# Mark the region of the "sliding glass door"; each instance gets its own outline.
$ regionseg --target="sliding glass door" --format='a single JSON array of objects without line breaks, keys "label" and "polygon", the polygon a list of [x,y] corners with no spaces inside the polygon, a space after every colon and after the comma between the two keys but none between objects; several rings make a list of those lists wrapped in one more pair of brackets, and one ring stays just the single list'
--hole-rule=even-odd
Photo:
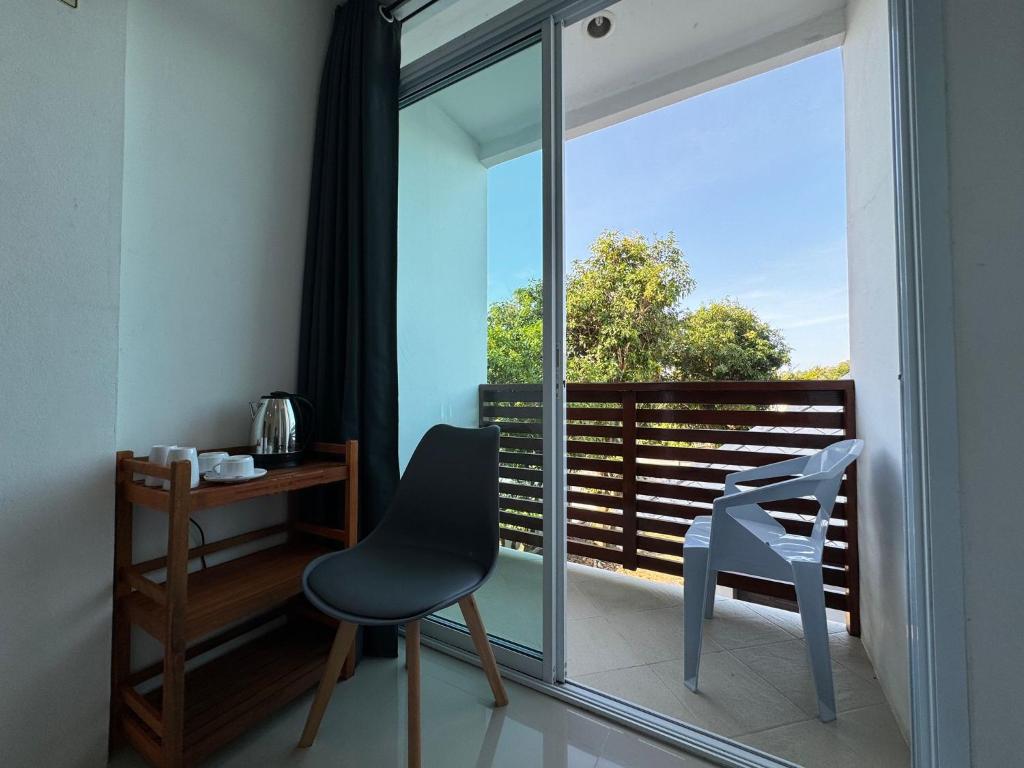
[{"label": "sliding glass door", "polygon": [[[698,694],[683,685],[683,539],[692,519],[708,513],[730,472],[826,446],[853,434],[839,391],[852,391],[852,382],[778,382],[779,368],[801,337],[820,347],[824,323],[808,338],[799,285],[784,293],[758,290],[774,269],[813,253],[817,278],[835,282],[811,291],[831,307],[845,301],[844,188],[852,147],[842,145],[844,119],[863,117],[842,89],[858,78],[843,77],[842,60],[876,56],[870,45],[834,50],[849,33],[841,13],[772,8],[768,3],[686,4],[665,0],[505,0],[508,9],[403,68],[399,208],[399,332],[400,450],[403,467],[425,430],[439,421],[467,427],[496,423],[502,428],[498,568],[477,598],[500,664],[554,685],[537,687],[653,736],[735,765],[770,765],[763,748],[792,755],[795,743],[834,760],[894,748],[877,762],[907,764],[906,749],[865,650],[840,622],[830,626],[829,644],[843,653],[835,673],[843,708],[870,712],[872,726],[855,745],[847,726],[818,724],[800,619],[780,584],[728,574],[719,579],[715,622],[705,626],[704,684]],[[855,499],[844,495],[826,540],[825,600],[832,609],[858,610]],[[471,655],[472,645],[458,609],[444,611],[425,624],[424,636]],[[766,510],[791,533],[807,529],[806,499],[786,499]],[[566,411],[566,239],[572,274],[572,408]],[[568,235],[563,237],[563,148],[569,160]],[[788,321],[792,344],[754,310]],[[786,226],[787,214],[817,211]]]},{"label": "sliding glass door", "polygon": [[[544,85],[551,45],[538,34],[489,59],[472,63],[443,85],[402,108],[400,123],[398,325],[399,329],[400,457],[402,469],[424,432],[436,422],[468,427],[498,424],[501,428],[501,519],[498,562],[493,575],[476,598],[500,663],[538,677],[552,679],[553,585],[556,550],[552,548],[551,489],[544,481],[556,457],[548,448],[557,416],[551,386],[561,375],[550,369],[560,349],[559,295],[551,281],[553,250],[549,145],[543,134],[552,127],[544,106],[551,93]],[[469,651],[472,647],[458,606],[436,614],[424,628],[425,635]],[[438,482],[459,482],[456,476]]]}]

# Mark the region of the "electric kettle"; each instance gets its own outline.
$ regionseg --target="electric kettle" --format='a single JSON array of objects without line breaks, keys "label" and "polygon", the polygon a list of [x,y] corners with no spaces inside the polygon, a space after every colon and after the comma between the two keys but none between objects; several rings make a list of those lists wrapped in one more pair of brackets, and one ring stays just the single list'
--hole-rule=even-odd
[{"label": "electric kettle", "polygon": [[276,391],[261,397],[259,403],[249,402],[252,418],[250,437],[250,447],[256,466],[266,468],[297,466],[312,434],[315,412],[311,401],[299,395],[280,391]]}]

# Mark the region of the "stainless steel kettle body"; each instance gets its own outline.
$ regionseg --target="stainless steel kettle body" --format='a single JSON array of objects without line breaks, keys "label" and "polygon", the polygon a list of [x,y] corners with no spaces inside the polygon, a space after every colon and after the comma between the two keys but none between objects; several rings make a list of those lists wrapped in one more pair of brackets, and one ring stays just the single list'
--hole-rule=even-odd
[{"label": "stainless steel kettle body", "polygon": [[291,393],[277,391],[260,398],[259,404],[250,403],[252,421],[249,441],[256,464],[263,467],[293,466],[297,464],[306,446],[312,429],[314,412],[312,404],[305,398]]}]

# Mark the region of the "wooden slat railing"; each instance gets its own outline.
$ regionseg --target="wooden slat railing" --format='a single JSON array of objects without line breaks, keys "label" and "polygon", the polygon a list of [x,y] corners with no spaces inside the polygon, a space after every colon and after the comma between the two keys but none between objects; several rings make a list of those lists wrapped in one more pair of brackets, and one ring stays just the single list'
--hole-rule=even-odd
[{"label": "wooden slat railing", "polygon": [[[680,576],[684,573],[683,540],[693,517],[710,514],[712,501],[723,492],[724,476],[739,469],[759,466],[817,450],[856,434],[853,381],[828,381],[569,384],[567,392],[567,529],[569,554],[621,565],[628,570],[643,569]],[[479,392],[480,423],[502,426],[500,465],[501,538],[542,549],[543,460],[541,390],[539,385],[480,385]],[[827,606],[848,612],[848,631],[860,634],[856,513],[856,465],[848,471],[827,530],[824,573]],[[808,534],[818,505],[811,499],[798,499],[765,504],[765,508],[792,533]],[[792,586],[723,572],[718,584],[753,593],[795,600]]]}]

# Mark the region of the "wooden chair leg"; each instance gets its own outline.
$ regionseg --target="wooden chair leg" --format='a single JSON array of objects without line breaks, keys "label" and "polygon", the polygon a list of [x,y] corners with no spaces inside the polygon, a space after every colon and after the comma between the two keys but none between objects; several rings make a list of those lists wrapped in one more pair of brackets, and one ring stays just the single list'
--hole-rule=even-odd
[{"label": "wooden chair leg", "polygon": [[420,768],[421,763],[420,686],[420,620],[407,623],[405,630],[406,657],[408,676],[408,768]]},{"label": "wooden chair leg", "polygon": [[312,745],[344,664],[352,648],[357,629],[356,624],[341,621],[331,648],[324,673],[311,708],[298,747],[307,748]]},{"label": "wooden chair leg", "polygon": [[469,595],[459,600],[459,605],[472,638],[494,696],[496,707],[502,707],[507,705],[508,699],[495,659],[491,645],[489,641],[473,595]]}]

